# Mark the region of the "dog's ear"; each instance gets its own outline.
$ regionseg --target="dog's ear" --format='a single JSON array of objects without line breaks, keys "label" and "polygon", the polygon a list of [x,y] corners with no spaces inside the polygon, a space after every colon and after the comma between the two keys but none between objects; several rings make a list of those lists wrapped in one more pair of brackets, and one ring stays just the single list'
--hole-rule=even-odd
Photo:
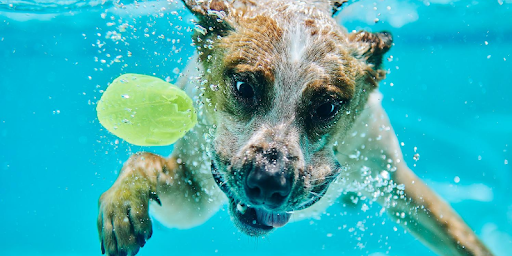
[{"label": "dog's ear", "polygon": [[232,10],[230,5],[227,1],[223,0],[210,0],[206,1],[192,0],[182,0],[185,5],[198,19],[197,23],[203,27],[203,31],[199,31],[203,36],[213,30],[217,34],[222,35],[231,29],[230,25],[226,18]]},{"label": "dog's ear", "polygon": [[363,31],[355,32],[349,35],[349,41],[354,44],[353,54],[356,58],[361,59],[367,63],[373,66],[374,70],[380,69],[383,59],[384,54],[391,48],[393,42],[392,35],[388,32],[382,32],[374,33]]},{"label": "dog's ear", "polygon": [[315,0],[309,0],[309,4],[311,4],[315,6],[319,9],[326,12],[330,13],[333,17],[336,16],[341,9],[344,4],[348,2],[348,0],[325,0],[321,1]]},{"label": "dog's ear", "polygon": [[332,14],[333,17],[337,15],[337,14],[341,9],[341,7],[349,0],[329,0],[331,6]]}]

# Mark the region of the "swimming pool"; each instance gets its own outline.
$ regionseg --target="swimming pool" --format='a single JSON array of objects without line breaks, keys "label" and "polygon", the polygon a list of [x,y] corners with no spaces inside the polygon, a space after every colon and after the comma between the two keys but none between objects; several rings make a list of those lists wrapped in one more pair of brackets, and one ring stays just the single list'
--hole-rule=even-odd
[{"label": "swimming pool", "polygon": [[[193,17],[178,3],[163,1],[126,2],[123,8],[118,3],[95,1],[84,4],[47,1],[0,1],[0,216],[2,221],[0,255],[101,255],[96,228],[97,204],[98,196],[113,183],[122,164],[132,153],[142,150],[168,155],[173,146],[148,148],[129,145],[102,129],[96,118],[95,104],[108,83],[121,74],[130,72],[148,74],[175,81],[193,53],[190,36],[194,27],[190,21]],[[385,97],[383,102],[400,141],[406,159],[413,170],[454,207],[496,255],[508,255],[512,248],[511,150],[512,140],[512,84],[509,77],[512,67],[512,2],[506,0],[472,1],[437,0],[433,1],[353,1],[336,18],[349,29],[388,30],[394,35],[395,43],[384,63],[390,74],[379,86]],[[291,223],[264,239],[254,239],[241,234],[229,220],[226,207],[203,226],[187,230],[168,229],[155,222],[155,235],[138,255],[260,255],[386,255],[433,255],[428,249],[386,216],[379,216],[380,207],[374,204],[366,212],[336,203],[320,218]],[[421,156],[416,162],[413,158],[416,152]]]}]

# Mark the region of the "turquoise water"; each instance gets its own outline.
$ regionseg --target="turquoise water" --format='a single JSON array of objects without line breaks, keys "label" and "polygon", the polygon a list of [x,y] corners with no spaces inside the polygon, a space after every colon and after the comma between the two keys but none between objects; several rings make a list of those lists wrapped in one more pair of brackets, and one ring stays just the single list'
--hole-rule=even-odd
[{"label": "turquoise water", "polygon": [[[103,130],[96,119],[95,104],[108,82],[124,72],[149,74],[174,81],[193,52],[190,37],[193,26],[189,20],[193,17],[179,4],[169,4],[165,1],[127,2],[124,9],[118,3],[95,1],[88,4],[48,1],[0,1],[0,255],[101,255],[96,228],[97,202],[99,195],[113,183],[122,164],[132,153],[142,150],[168,155],[173,146],[149,148],[131,146]],[[380,85],[385,97],[384,104],[396,131],[406,158],[413,170],[452,205],[496,255],[509,255],[512,250],[512,107],[512,2],[507,0],[455,1],[450,0],[422,1],[354,1],[336,18],[349,29],[390,30],[396,41],[384,65],[390,70],[387,79]],[[380,207],[374,204],[369,211],[337,204],[332,206],[321,218],[291,223],[264,239],[249,238],[235,229],[224,208],[203,226],[187,230],[168,229],[155,222],[155,233],[139,255],[412,255],[433,255],[428,249],[385,216],[378,216]],[[421,158],[417,161],[413,160],[415,146]],[[121,24],[127,24],[126,32],[119,32]]]}]

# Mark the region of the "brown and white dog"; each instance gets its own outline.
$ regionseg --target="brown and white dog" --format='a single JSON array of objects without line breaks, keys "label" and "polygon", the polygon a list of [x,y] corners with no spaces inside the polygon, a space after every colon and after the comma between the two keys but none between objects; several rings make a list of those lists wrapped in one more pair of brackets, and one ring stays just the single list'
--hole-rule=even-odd
[{"label": "brown and white dog", "polygon": [[198,52],[179,83],[189,94],[201,100],[198,125],[176,144],[171,157],[167,158],[148,153],[137,153],[127,161],[113,186],[100,197],[98,222],[102,252],[111,255],[135,255],[153,233],[149,212],[160,222],[170,227],[186,228],[203,224],[227,201],[232,221],[240,231],[252,236],[262,236],[287,223],[293,214],[295,219],[305,218],[328,207],[342,192],[355,191],[360,196],[382,204],[392,218],[399,218],[402,225],[440,255],[492,255],[460,217],[410,170],[404,161],[396,136],[380,103],[381,95],[376,87],[386,73],[381,67],[383,56],[392,46],[390,33],[347,32],[331,17],[344,1],[244,0],[186,0],[184,5],[198,17],[198,28],[194,38]]}]

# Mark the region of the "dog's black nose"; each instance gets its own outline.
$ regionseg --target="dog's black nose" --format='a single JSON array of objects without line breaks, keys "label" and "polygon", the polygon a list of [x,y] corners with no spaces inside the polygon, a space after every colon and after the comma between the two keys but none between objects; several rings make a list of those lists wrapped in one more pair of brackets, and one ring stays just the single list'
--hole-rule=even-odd
[{"label": "dog's black nose", "polygon": [[277,208],[283,204],[291,191],[292,183],[292,177],[282,168],[275,168],[279,166],[270,164],[270,166],[254,166],[248,174],[245,186],[245,191],[248,198],[251,202],[257,205],[264,205],[270,208]]}]

